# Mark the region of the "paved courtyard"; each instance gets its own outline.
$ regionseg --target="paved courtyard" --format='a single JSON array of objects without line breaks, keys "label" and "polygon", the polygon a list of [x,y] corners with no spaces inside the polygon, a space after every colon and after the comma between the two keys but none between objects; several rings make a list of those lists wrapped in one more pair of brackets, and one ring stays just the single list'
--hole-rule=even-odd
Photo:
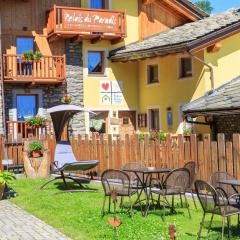
[{"label": "paved courtyard", "polygon": [[3,240],[61,240],[72,240],[67,237],[60,232],[55,229],[42,221],[23,210],[17,206],[8,201],[4,200],[5,201],[0,201],[0,239]]}]

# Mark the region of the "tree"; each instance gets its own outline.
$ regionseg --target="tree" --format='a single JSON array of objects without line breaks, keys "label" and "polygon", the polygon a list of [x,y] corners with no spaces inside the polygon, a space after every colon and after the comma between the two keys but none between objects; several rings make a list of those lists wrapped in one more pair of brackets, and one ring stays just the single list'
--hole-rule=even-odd
[{"label": "tree", "polygon": [[214,8],[212,6],[210,1],[208,0],[199,0],[195,2],[195,6],[196,5],[204,11],[210,14],[213,10]]}]

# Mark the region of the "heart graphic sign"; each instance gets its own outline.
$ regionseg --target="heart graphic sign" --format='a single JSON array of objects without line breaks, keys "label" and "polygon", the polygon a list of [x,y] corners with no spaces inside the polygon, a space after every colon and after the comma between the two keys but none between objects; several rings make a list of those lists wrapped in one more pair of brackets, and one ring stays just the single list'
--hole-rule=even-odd
[{"label": "heart graphic sign", "polygon": [[111,85],[109,81],[102,81],[101,84],[101,92],[111,92]]}]

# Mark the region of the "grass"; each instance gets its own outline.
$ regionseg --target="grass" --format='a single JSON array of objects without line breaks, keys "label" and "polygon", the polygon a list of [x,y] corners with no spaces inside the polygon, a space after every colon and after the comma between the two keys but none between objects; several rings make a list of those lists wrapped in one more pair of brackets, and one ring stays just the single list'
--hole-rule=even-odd
[{"label": "grass", "polygon": [[[16,198],[11,199],[11,201],[59,230],[68,236],[76,240],[93,240],[113,239],[113,229],[108,223],[108,218],[111,214],[107,215],[102,219],[100,215],[103,197],[103,193],[100,184],[93,184],[89,186],[98,190],[98,192],[90,192],[63,193],[58,189],[61,187],[60,183],[48,185],[48,189],[40,191],[36,189],[47,180],[41,179],[34,180],[24,179],[19,179],[11,186],[19,193]],[[171,216],[169,209],[166,209],[166,220],[164,223],[161,217],[162,209],[150,210],[148,217],[144,218],[139,211],[135,210],[133,218],[130,218],[127,213],[118,213],[118,217],[122,220],[122,224],[118,229],[117,235],[119,239],[128,240],[143,240],[148,239],[155,240],[169,239],[168,232],[168,228],[169,224],[175,224],[177,231],[177,239],[185,240],[196,239],[202,215],[200,205],[196,211],[190,200],[192,219],[190,220],[186,209],[180,207],[180,203],[176,202],[176,213]],[[217,215],[214,221],[213,228],[209,236],[203,238],[215,240],[220,239],[221,223],[221,219]],[[207,229],[210,219],[209,215],[204,227],[203,236],[206,236]],[[239,239],[239,234],[234,227],[233,239]],[[236,223],[235,216],[232,224]],[[57,192],[60,194],[52,194]]]}]

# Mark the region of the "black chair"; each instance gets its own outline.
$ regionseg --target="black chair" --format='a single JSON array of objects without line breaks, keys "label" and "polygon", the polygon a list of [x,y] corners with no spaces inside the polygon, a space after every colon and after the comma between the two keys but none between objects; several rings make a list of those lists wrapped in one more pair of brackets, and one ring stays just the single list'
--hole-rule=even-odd
[{"label": "black chair", "polygon": [[117,191],[116,192],[116,195],[122,198],[124,197],[128,197],[130,201],[130,214],[132,217],[133,210],[133,206],[132,197],[137,191],[131,188],[131,183],[128,174],[120,170],[116,170],[111,169],[107,170],[102,173],[101,180],[104,192],[104,199],[102,209],[102,216],[103,218],[105,212],[104,211],[106,199],[108,196],[109,200],[109,207],[108,211],[110,212],[111,204],[111,195],[113,190]]},{"label": "black chair", "polygon": [[232,215],[236,215],[240,213],[240,209],[233,206],[229,205],[229,201],[231,201],[231,198],[234,199],[240,198],[238,194],[235,194],[229,198],[228,198],[223,194],[221,190],[216,189],[211,185],[206,182],[201,180],[197,180],[195,183],[195,187],[199,201],[200,201],[202,208],[204,212],[202,220],[200,225],[200,229],[198,233],[198,239],[202,238],[201,237],[201,234],[205,219],[206,214],[212,214],[212,215],[208,231],[209,234],[213,220],[214,215],[218,215],[222,217],[222,240],[224,239],[224,234],[225,218],[227,218],[228,222],[229,233],[229,237],[231,236],[231,232],[230,228],[231,224],[231,217]]},{"label": "black chair", "polygon": [[[191,216],[188,202],[185,194],[188,187],[189,187],[190,175],[189,170],[185,168],[177,168],[179,169],[175,169],[169,173],[166,177],[166,179],[162,182],[158,179],[151,179],[151,189],[150,187],[151,194],[156,194],[159,196],[158,201],[159,204],[160,202],[160,196],[164,197],[163,198],[163,219],[165,222],[165,207],[168,206],[170,207],[172,212],[174,211],[174,196],[177,195],[184,194],[185,200],[186,205],[188,210],[189,216],[191,219]],[[167,199],[167,196],[172,196],[172,205],[170,205]]]},{"label": "black chair", "polygon": [[[192,189],[193,189],[196,175],[196,162],[192,161],[187,163],[186,163],[183,168],[185,168],[189,170],[190,176],[189,186],[186,191],[186,192],[191,194],[194,204],[196,210],[197,208],[197,207],[196,203]],[[181,201],[182,203],[182,198]]]}]

